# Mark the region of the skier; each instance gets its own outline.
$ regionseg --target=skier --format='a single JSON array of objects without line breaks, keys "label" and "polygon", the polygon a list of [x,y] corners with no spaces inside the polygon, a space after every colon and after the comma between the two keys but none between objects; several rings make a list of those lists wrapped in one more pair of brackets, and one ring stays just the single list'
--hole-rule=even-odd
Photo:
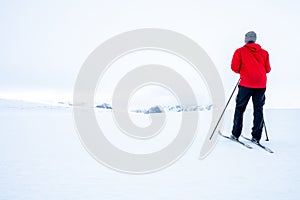
[{"label": "skier", "polygon": [[242,130],[243,122],[243,115],[249,100],[251,96],[254,110],[253,116],[254,116],[252,132],[252,142],[259,143],[261,136],[264,122],[263,113],[263,108],[265,101],[265,95],[267,78],[266,74],[270,72],[271,69],[269,61],[269,55],[266,50],[262,49],[260,45],[255,43],[257,37],[255,31],[251,31],[245,34],[245,45],[235,51],[232,59],[231,68],[234,72],[240,74],[239,90],[236,99],[236,104],[234,116],[233,126],[231,138],[237,140],[241,134]]}]

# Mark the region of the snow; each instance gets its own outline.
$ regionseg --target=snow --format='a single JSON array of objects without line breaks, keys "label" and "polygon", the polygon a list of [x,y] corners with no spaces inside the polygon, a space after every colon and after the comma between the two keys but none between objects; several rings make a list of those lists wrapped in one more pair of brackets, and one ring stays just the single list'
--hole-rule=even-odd
[{"label": "snow", "polygon": [[[300,114],[300,109],[273,109],[265,111],[265,119],[270,140],[269,142],[262,140],[262,142],[276,152],[272,155],[253,145],[254,149],[250,150],[230,141],[220,138],[213,152],[205,160],[198,160],[200,150],[210,118],[205,116],[210,114],[210,111],[200,111],[202,116],[198,135],[192,146],[182,158],[170,167],[155,173],[144,175],[132,175],[116,172],[96,162],[84,149],[76,132],[71,109],[67,107],[44,106],[24,103],[19,101],[0,100],[0,124],[1,128],[0,153],[0,199],[92,199],[127,200],[144,199],[186,199],[190,200],[209,199],[218,200],[251,199],[299,199],[300,173],[300,155],[299,136],[297,124]],[[223,133],[229,133],[232,125],[232,109],[226,113]],[[247,110],[245,118],[244,134],[249,136],[251,125],[251,110]],[[103,117],[112,113],[100,111],[96,112]],[[142,119],[143,114],[135,114],[134,120]],[[172,112],[173,116],[180,116],[180,113]]]}]

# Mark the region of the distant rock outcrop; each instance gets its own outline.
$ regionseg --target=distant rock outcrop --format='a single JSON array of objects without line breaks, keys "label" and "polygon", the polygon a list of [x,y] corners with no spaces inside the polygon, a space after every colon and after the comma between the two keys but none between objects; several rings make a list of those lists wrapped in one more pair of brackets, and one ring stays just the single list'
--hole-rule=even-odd
[{"label": "distant rock outcrop", "polygon": [[154,106],[150,108],[144,112],[145,114],[158,113],[163,113],[164,111],[163,107],[159,106]]},{"label": "distant rock outcrop", "polygon": [[102,103],[104,104],[96,105],[96,108],[105,109],[112,109],[112,106],[111,105],[107,103]]},{"label": "distant rock outcrop", "polygon": [[[187,112],[198,111],[211,110],[213,106],[212,105],[202,106],[197,105],[191,106],[186,106],[184,107],[180,105],[163,106],[157,105],[155,106],[153,106],[147,109],[141,109],[143,108],[136,109],[132,109],[130,112],[145,114],[157,113],[170,112]],[[103,103],[103,104],[96,105],[96,108],[102,109],[106,109],[111,110],[113,109],[111,105],[107,103]]]}]

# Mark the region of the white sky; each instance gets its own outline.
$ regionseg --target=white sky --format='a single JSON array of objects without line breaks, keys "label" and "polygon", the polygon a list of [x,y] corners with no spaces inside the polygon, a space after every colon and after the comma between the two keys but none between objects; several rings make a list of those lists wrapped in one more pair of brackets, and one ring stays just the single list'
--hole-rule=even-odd
[{"label": "white sky", "polygon": [[223,0],[213,1],[189,0],[185,1],[165,0],[98,1],[15,1],[0,1],[0,98],[16,96],[30,99],[35,94],[40,94],[37,98],[52,99],[71,98],[74,83],[80,67],[91,51],[103,42],[113,36],[123,32],[135,29],[148,27],[170,29],[186,35],[196,42],[205,49],[216,65],[223,81],[227,98],[228,98],[239,76],[230,71],[230,63],[234,50],[244,44],[244,34],[250,30],[256,31],[258,35],[257,43],[269,51],[272,70],[269,76],[266,107],[282,107],[299,108],[299,82],[300,30],[300,5],[299,1],[288,0],[284,1],[275,0],[259,1]]}]

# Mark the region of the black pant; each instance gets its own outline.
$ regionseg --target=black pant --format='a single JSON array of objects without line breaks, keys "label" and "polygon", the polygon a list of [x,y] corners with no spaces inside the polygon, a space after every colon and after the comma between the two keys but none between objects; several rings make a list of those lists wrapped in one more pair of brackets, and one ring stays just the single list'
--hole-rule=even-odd
[{"label": "black pant", "polygon": [[243,87],[244,86],[239,86],[239,89],[238,94],[236,98],[236,104],[234,116],[234,120],[233,125],[232,134],[238,138],[241,134],[243,123],[243,115],[250,98],[251,96],[252,98],[253,105],[254,111],[253,116],[254,116],[252,132],[252,137],[258,140],[258,142],[261,138],[263,126],[264,119],[263,118],[263,107],[265,103],[265,93],[266,89],[264,88],[260,89]]}]

